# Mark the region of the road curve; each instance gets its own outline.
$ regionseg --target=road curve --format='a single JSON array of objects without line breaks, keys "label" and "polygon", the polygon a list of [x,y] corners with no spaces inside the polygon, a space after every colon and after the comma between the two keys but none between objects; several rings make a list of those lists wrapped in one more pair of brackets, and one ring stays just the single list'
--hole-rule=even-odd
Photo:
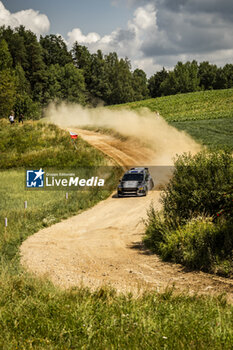
[{"label": "road curve", "polygon": [[[141,241],[144,230],[142,219],[146,217],[147,209],[152,201],[157,209],[160,209],[159,191],[152,191],[147,197],[118,199],[113,196],[99,203],[94,207],[80,214],[38,232],[24,241],[20,249],[21,257],[21,263],[29,270],[40,276],[46,276],[55,284],[65,288],[83,285],[94,289],[103,285],[108,285],[114,287],[119,291],[130,291],[137,293],[147,290],[163,291],[167,286],[175,286],[176,291],[184,291],[193,294],[213,294],[226,293],[229,301],[233,303],[233,280],[199,272],[185,272],[184,268],[180,265],[162,262],[158,257],[142,249]],[[110,136],[84,130],[77,130],[80,136],[92,145],[102,151],[121,165],[149,164],[151,157],[151,151],[143,149],[136,143],[133,148],[127,143],[132,141],[123,142]]]}]

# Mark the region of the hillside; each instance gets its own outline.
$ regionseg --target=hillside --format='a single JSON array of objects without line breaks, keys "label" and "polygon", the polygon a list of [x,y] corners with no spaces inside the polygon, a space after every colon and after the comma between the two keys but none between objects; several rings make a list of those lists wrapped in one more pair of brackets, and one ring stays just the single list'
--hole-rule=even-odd
[{"label": "hillside", "polygon": [[127,108],[135,110],[142,108],[148,108],[153,112],[157,112],[167,120],[172,125],[179,129],[187,132],[196,140],[212,149],[227,149],[231,151],[233,150],[233,89],[228,89],[226,90],[204,91],[163,97],[113,106],[112,108]]}]

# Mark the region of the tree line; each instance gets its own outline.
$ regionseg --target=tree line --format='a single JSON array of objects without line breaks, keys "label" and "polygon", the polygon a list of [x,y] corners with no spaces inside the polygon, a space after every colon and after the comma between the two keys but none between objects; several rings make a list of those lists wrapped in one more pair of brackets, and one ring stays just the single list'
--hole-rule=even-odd
[{"label": "tree line", "polygon": [[100,50],[92,54],[86,47],[75,42],[70,51],[62,37],[51,34],[39,38],[31,31],[21,26],[15,29],[3,26],[0,29],[0,117],[7,117],[12,110],[16,116],[22,113],[29,118],[39,118],[44,107],[53,101],[57,102],[66,101],[86,105],[95,106],[100,103],[108,105],[130,102],[158,96],[209,89],[219,89],[233,87],[233,65],[229,64],[222,68],[212,65],[208,62],[203,62],[198,65],[196,61],[184,63],[178,62],[173,71],[161,70],[148,79],[144,71],[140,69],[132,70],[130,61],[126,58],[119,58],[115,51],[105,55]]},{"label": "tree line", "polygon": [[172,71],[168,71],[164,68],[148,79],[148,86],[151,98],[181,93],[185,93],[206,90],[233,88],[233,64],[227,64],[223,67],[218,67],[214,64],[210,64],[207,60],[199,64],[195,61],[183,63],[179,61]]}]

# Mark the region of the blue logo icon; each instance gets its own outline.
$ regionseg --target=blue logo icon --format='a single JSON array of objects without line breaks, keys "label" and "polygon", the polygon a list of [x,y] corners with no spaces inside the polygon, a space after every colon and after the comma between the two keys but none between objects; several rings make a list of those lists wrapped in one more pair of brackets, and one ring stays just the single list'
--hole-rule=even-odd
[{"label": "blue logo icon", "polygon": [[44,186],[44,172],[41,168],[40,170],[27,170],[26,187],[29,188],[43,188]]}]

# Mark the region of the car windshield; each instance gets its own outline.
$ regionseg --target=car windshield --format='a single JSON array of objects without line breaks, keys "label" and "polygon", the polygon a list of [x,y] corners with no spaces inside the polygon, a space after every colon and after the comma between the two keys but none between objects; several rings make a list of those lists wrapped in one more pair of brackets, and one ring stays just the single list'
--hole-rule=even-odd
[{"label": "car windshield", "polygon": [[143,181],[143,174],[125,174],[123,177],[122,181]]}]

